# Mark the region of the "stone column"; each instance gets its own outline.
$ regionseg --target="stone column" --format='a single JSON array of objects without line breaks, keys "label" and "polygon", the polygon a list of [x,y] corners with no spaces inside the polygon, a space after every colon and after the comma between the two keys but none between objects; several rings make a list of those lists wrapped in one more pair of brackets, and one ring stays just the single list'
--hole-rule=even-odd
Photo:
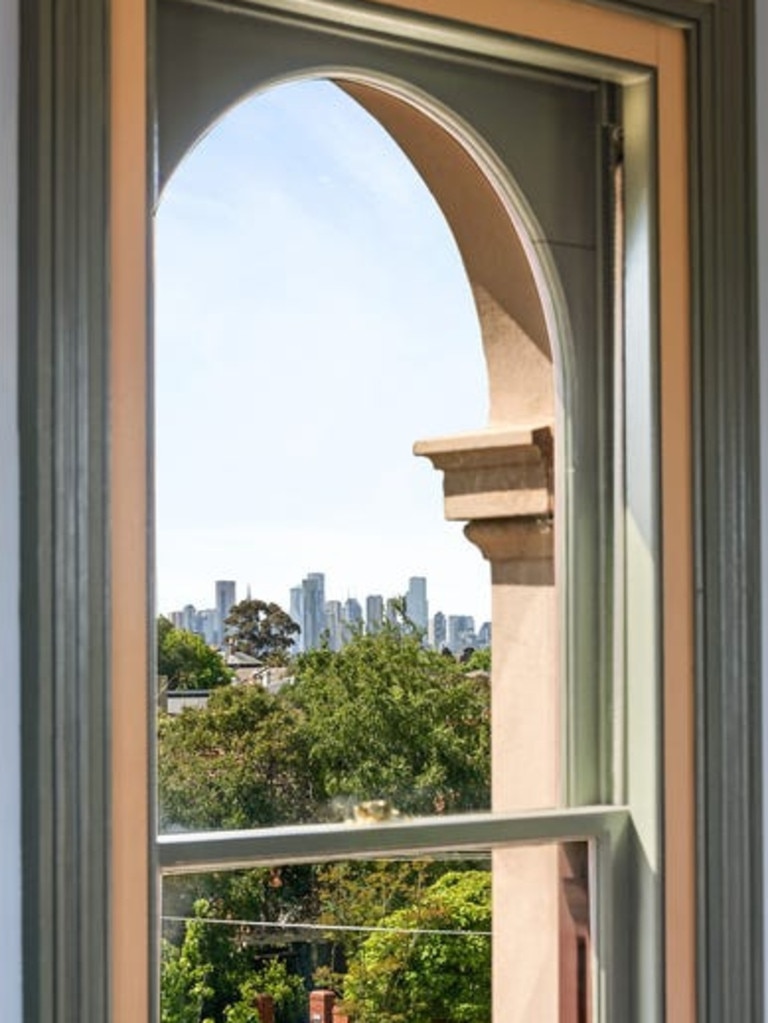
[{"label": "stone column", "polygon": [[[554,560],[554,481],[552,429],[547,426],[537,429],[495,429],[416,443],[415,453],[429,458],[444,473],[445,517],[468,522],[464,532],[490,563],[493,601],[492,700],[492,808],[502,812],[554,807],[559,802],[559,707],[557,625]],[[559,1023],[561,1016],[559,984],[559,891],[558,850],[547,846],[495,851],[493,857],[493,986],[494,1018],[509,1023]]]}]

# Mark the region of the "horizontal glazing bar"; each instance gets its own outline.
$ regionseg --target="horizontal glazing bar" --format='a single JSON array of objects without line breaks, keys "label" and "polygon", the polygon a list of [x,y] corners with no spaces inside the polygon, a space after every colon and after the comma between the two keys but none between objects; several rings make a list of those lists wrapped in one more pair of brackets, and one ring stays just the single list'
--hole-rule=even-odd
[{"label": "horizontal glazing bar", "polygon": [[489,849],[505,845],[577,840],[616,836],[628,819],[627,808],[595,806],[537,811],[514,815],[484,814],[399,820],[381,824],[347,825],[316,825],[293,828],[277,828],[223,832],[219,831],[161,835],[157,841],[157,857],[163,874],[209,871],[275,864],[326,861],[350,858],[384,857],[394,854],[418,855],[453,850]]}]

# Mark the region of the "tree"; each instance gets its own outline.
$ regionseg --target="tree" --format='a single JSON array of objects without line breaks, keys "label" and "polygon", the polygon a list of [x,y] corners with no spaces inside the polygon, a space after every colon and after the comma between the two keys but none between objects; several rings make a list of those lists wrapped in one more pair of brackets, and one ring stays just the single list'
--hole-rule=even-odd
[{"label": "tree", "polygon": [[219,653],[207,645],[200,636],[174,626],[167,618],[160,616],[157,621],[157,675],[165,680],[165,687],[169,690],[201,689],[208,690],[228,684],[234,676]]},{"label": "tree", "polygon": [[233,950],[229,941],[222,944],[222,935],[216,932],[215,926],[205,923],[205,918],[210,916],[210,905],[204,900],[198,900],[194,906],[194,918],[186,923],[182,943],[178,946],[164,939],[161,946],[161,1023],[212,1023],[209,1010],[216,993],[212,981],[216,973],[219,984],[227,971],[223,968],[225,960],[231,959]]},{"label": "tree", "polygon": [[307,996],[301,977],[290,973],[284,961],[277,958],[270,958],[266,964],[249,976],[240,989],[240,1000],[229,1007],[225,1014],[225,1023],[261,1023],[261,1018],[256,1008],[256,999],[259,994],[270,994],[274,1000],[276,1023],[302,1023],[306,1020]]},{"label": "tree", "polygon": [[[348,964],[357,953],[367,934],[366,928],[380,926],[383,919],[395,911],[413,905],[421,896],[426,888],[446,872],[445,862],[439,859],[424,858],[411,860],[352,860],[318,866],[315,876],[318,908],[317,922],[328,927],[326,934],[329,940],[326,956],[327,962],[314,971],[315,986],[331,988],[341,994]],[[456,869],[456,863],[452,860],[451,869]]]},{"label": "tree", "polygon": [[191,955],[186,942],[180,948],[166,939],[161,940],[161,1004],[160,1015],[161,1023],[200,1023],[203,1003],[213,990],[207,985],[207,979],[212,971],[212,965],[197,956]]},{"label": "tree", "polygon": [[418,635],[386,622],[375,635],[357,635],[341,651],[313,650],[297,657],[295,684],[285,695],[303,711],[301,725],[314,776],[329,798],[348,811],[374,800],[393,812],[428,813],[488,808],[490,793],[489,687],[487,680],[469,676],[457,663],[423,647]]},{"label": "tree", "polygon": [[465,672],[480,671],[490,674],[491,670],[492,657],[491,648],[487,648],[473,649],[466,659],[462,658],[462,667]]},{"label": "tree", "polygon": [[165,829],[190,828],[195,829],[256,827],[311,819],[314,812],[314,781],[302,736],[300,712],[283,699],[257,686],[231,686],[213,692],[206,708],[187,710],[178,716],[160,715],[158,722],[158,771],[160,822]]},{"label": "tree", "polygon": [[288,654],[301,627],[277,604],[256,599],[246,599],[232,606],[224,624],[228,632],[228,642],[233,650],[243,652],[270,665],[282,665],[287,663]]},{"label": "tree", "polygon": [[471,870],[460,872],[448,872],[431,885],[413,905],[394,912],[380,922],[384,929],[367,937],[350,964],[344,987],[345,1005],[357,1023],[433,1023],[437,1020],[450,1020],[454,1023],[489,1023],[491,1016],[491,881],[490,871]]},{"label": "tree", "polygon": [[[214,1023],[258,1023],[254,996],[262,992],[274,996],[278,1023],[306,1023],[305,982],[311,975],[311,960],[303,958],[293,934],[285,926],[316,918],[314,867],[303,863],[284,866],[170,877],[163,882],[163,912],[166,919],[164,957],[163,985],[168,984],[167,1015],[160,1023],[196,1023],[204,1017]],[[200,1013],[189,1020],[185,1008],[188,1002],[195,1002]],[[271,929],[266,922],[279,922],[279,928]]]},{"label": "tree", "polygon": [[357,635],[340,651],[314,650],[297,658],[295,683],[274,695],[257,686],[228,686],[213,693],[205,709],[188,710],[178,717],[160,716],[158,765],[161,819],[165,827],[212,828],[253,827],[352,816],[368,809],[383,813],[431,813],[487,808],[490,794],[489,687],[486,677],[469,675],[455,662],[422,647],[418,636],[385,623],[376,635]]},{"label": "tree", "polygon": [[[297,657],[295,682],[274,695],[256,685],[228,686],[213,692],[206,707],[159,717],[158,763],[160,816],[162,829],[243,828],[323,820],[370,811],[375,817],[407,813],[436,813],[488,807],[490,786],[488,677],[469,674],[454,660],[423,648],[419,634],[385,622],[375,636],[355,635],[343,651],[317,650]],[[170,879],[163,888],[175,915],[187,916],[196,900],[204,896],[214,918],[320,925],[328,931],[300,938],[301,927],[278,936],[267,927],[213,928],[219,942],[232,944],[231,956],[211,944],[211,972],[204,974],[209,993],[204,1010],[217,1023],[222,1023],[228,1006],[233,1023],[245,1023],[252,1014],[251,985],[243,993],[232,964],[246,947],[251,957],[284,955],[288,942],[304,949],[297,970],[307,983],[318,966],[337,990],[343,990],[348,963],[358,961],[365,931],[339,930],[348,926],[367,928],[420,904],[426,892],[447,869],[444,862],[427,860],[410,863],[357,862],[319,866],[306,864]]]}]

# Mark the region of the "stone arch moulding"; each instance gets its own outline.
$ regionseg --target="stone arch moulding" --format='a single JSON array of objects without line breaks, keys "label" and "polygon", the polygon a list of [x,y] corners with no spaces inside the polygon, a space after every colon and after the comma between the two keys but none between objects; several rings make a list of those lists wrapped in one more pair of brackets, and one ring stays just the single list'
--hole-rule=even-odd
[{"label": "stone arch moulding", "polygon": [[365,71],[328,67],[274,79],[229,103],[223,112],[208,111],[209,124],[196,124],[197,131],[185,150],[163,169],[162,189],[177,165],[231,108],[261,92],[302,80],[323,79],[333,83],[369,113],[395,140],[426,184],[442,212],[457,244],[474,298],[482,340],[488,380],[488,427],[495,430],[507,428],[551,429],[556,418],[555,395],[561,351],[570,349],[570,330],[564,294],[540,224],[510,172],[476,133],[437,101],[412,86]]},{"label": "stone arch moulding", "polygon": [[488,373],[489,427],[540,426],[551,424],[554,418],[552,320],[566,321],[563,307],[549,318],[541,297],[558,292],[552,272],[536,266],[538,260],[531,237],[522,222],[521,210],[530,223],[533,217],[513,182],[508,179],[497,190],[487,170],[469,149],[469,128],[452,132],[445,123],[385,87],[339,75],[335,83],[362,105],[391,134],[425,181],[446,218],[461,253],[476,304]]}]

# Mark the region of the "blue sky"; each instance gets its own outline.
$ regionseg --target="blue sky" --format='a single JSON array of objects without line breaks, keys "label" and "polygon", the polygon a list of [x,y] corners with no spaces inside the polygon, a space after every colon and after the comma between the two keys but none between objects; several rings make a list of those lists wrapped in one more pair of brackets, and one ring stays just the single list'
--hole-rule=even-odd
[{"label": "blue sky", "polygon": [[214,578],[233,578],[256,595],[287,605],[288,590],[309,571],[325,571],[327,596],[404,593],[409,575],[427,575],[431,610],[490,617],[488,567],[461,534],[461,525],[443,522],[441,475],[410,453],[414,440],[485,426],[487,398],[480,336],[469,287],[452,235],[428,190],[391,138],[356,104],[328,82],[308,81],[276,87],[235,107],[189,154],[166,187],[156,218],[156,321],[158,606],[162,610],[212,604]]}]

